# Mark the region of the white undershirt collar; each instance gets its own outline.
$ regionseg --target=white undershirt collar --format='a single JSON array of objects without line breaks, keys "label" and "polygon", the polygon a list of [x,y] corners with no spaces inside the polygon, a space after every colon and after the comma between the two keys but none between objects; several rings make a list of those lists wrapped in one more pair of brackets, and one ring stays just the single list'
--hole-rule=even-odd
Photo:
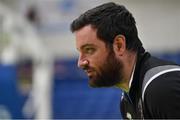
[{"label": "white undershirt collar", "polygon": [[135,69],[136,65],[135,63],[133,69],[129,83],[129,90],[130,88],[133,80]]}]

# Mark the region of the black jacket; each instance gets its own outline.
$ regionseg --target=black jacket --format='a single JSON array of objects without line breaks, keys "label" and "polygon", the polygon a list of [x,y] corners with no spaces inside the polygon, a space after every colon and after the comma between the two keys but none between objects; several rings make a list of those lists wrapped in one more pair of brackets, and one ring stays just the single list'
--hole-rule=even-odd
[{"label": "black jacket", "polygon": [[[174,63],[158,59],[158,58],[152,56],[148,53],[143,53],[138,55],[136,66],[134,74],[133,79],[129,93],[123,93],[120,106],[123,118],[176,118],[180,118],[180,67]],[[148,75],[153,74],[153,78],[148,76]],[[148,80],[149,82],[147,85],[143,83],[143,80],[146,84]],[[166,69],[166,68],[172,68],[167,70]],[[164,71],[161,70],[162,67]],[[149,79],[150,77],[151,78],[150,82]],[[145,88],[144,90],[144,85],[146,86]],[[147,77],[148,79],[146,80],[145,80]],[[157,71],[158,73],[155,72]]]}]

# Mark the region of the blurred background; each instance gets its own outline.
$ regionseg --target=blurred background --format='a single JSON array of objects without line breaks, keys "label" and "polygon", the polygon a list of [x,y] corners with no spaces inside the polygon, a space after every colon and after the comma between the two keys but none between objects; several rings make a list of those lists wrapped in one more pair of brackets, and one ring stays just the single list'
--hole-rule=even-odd
[{"label": "blurred background", "polygon": [[144,44],[144,47],[154,55],[160,58],[180,63],[180,21],[180,0],[120,0],[87,0],[0,0],[0,119],[38,119],[42,118],[51,119],[79,119],[84,118],[105,119],[117,119],[122,118],[119,109],[119,104],[121,96],[121,90],[114,88],[106,88],[96,89],[88,87],[88,81],[86,76],[76,65],[78,54],[75,47],[75,39],[69,28],[73,19],[77,18],[80,14],[89,9],[106,2],[111,1],[125,5],[133,14],[136,20],[140,38]]}]

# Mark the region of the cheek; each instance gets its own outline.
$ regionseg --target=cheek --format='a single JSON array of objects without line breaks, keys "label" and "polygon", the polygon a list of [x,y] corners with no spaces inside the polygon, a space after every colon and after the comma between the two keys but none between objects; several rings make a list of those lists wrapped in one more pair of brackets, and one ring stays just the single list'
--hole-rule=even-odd
[{"label": "cheek", "polygon": [[97,71],[100,71],[101,67],[102,68],[104,64],[107,60],[106,58],[99,56],[98,57],[94,57],[96,58],[90,60],[90,65],[88,65]]},{"label": "cheek", "polygon": [[98,71],[99,71],[99,69],[103,67],[104,63],[107,61],[108,57],[108,51],[107,53],[106,49],[102,49],[104,50],[100,49],[102,50],[96,51],[96,53],[89,57],[90,65],[92,67]]}]

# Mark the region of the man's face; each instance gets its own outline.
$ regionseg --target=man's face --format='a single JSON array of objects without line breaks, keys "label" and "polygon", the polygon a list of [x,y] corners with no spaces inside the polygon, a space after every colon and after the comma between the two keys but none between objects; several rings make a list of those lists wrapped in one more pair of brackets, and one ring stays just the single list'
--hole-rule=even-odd
[{"label": "man's face", "polygon": [[89,82],[90,86],[95,87],[105,87],[112,86],[119,82],[121,79],[121,75],[122,63],[116,58],[114,53],[113,50],[106,46],[106,44],[96,36],[96,30],[94,29],[89,25],[75,32],[76,40],[76,46],[80,54],[79,56],[78,65],[81,68],[86,72],[89,78]]}]

